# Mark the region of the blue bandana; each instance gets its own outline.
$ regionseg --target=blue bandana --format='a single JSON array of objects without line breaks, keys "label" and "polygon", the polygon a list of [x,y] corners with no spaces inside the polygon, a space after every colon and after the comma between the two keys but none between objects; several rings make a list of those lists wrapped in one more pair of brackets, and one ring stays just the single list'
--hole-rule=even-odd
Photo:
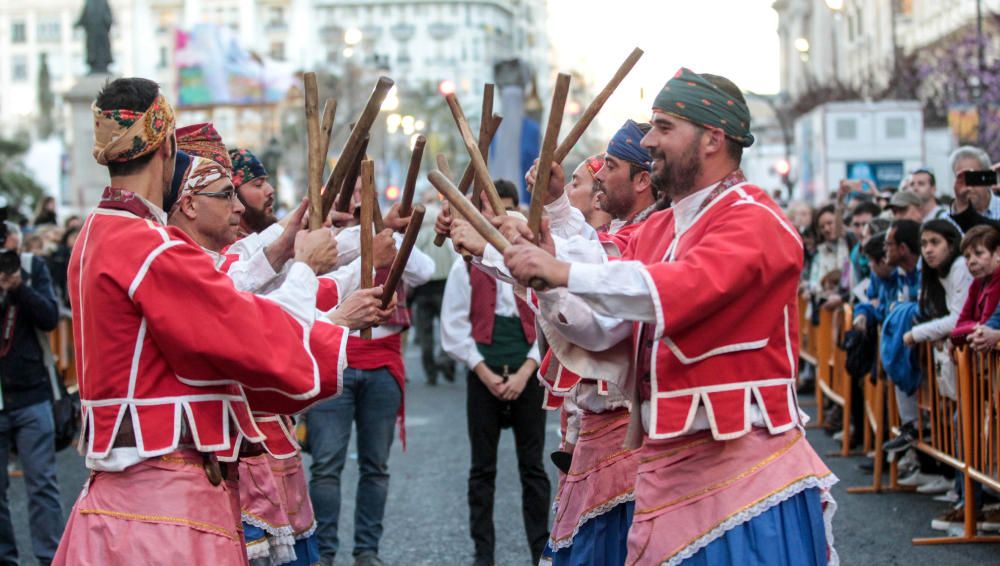
[{"label": "blue bandana", "polygon": [[187,153],[181,150],[177,150],[176,155],[174,174],[172,180],[170,190],[168,194],[164,196],[163,203],[164,207],[163,210],[169,212],[178,199],[181,192],[183,183],[191,166],[192,160],[191,156]]},{"label": "blue bandana", "polygon": [[641,147],[640,142],[645,135],[637,123],[629,118],[608,143],[607,154],[613,157],[630,162],[651,171],[652,161],[650,153],[646,148]]}]

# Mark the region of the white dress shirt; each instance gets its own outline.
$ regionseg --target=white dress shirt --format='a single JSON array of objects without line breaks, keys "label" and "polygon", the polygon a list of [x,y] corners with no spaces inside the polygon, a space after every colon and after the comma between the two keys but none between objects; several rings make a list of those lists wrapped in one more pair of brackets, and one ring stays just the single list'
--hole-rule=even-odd
[{"label": "white dress shirt", "polygon": [[[453,264],[446,283],[441,310],[441,347],[450,357],[464,364],[471,370],[485,359],[479,352],[472,334],[472,323],[469,315],[471,303],[471,286],[466,262],[459,257]],[[506,282],[497,279],[495,315],[500,316],[520,318],[516,303],[513,286]],[[541,363],[537,341],[532,345],[527,357]]]}]

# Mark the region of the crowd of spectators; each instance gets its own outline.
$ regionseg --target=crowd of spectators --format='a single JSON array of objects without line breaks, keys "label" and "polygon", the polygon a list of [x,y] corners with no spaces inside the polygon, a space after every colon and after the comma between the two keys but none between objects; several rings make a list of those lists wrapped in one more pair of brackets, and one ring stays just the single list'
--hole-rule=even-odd
[{"label": "crowd of spectators", "polygon": [[[985,172],[1000,170],[985,151],[968,145],[955,149],[949,160],[955,179],[952,198],[939,188],[934,172],[923,167],[908,174],[897,188],[880,188],[867,181],[843,180],[828,202],[815,209],[801,201],[788,203],[787,214],[802,236],[806,258],[799,292],[808,305],[806,320],[815,325],[822,309],[837,310],[844,304],[852,305],[853,325],[841,341],[853,387],[852,398],[861,399],[864,376],[872,374],[877,357],[893,386],[901,425],[899,434],[880,447],[899,461],[902,484],[951,504],[931,525],[933,529],[956,532],[963,527],[962,478],[951,469],[915,450],[919,411],[916,395],[926,375],[934,375],[939,394],[957,399],[953,346],[965,344],[978,351],[990,350],[1000,343],[1000,198],[1000,185]],[[851,420],[850,444],[859,444],[864,424],[863,403],[853,403],[851,415],[843,415],[839,405],[824,407],[828,433],[841,430],[844,417]],[[1000,503],[978,485],[975,497],[978,529],[1000,532]],[[805,363],[801,369],[802,387],[812,390],[815,368]],[[918,344],[932,343],[933,372],[928,372]]]},{"label": "crowd of spectators", "polygon": [[4,219],[0,228],[0,392],[0,551],[0,563],[15,564],[19,562],[10,510],[6,495],[11,476],[23,476],[27,493],[33,554],[38,563],[47,564],[53,559],[62,531],[63,518],[55,458],[63,415],[54,409],[56,400],[63,401],[65,393],[51,347],[49,333],[56,329],[61,318],[68,318],[70,314],[66,284],[69,257],[80,229],[79,217],[70,217],[62,224],[57,224],[54,198],[43,199],[32,221],[15,222]]}]

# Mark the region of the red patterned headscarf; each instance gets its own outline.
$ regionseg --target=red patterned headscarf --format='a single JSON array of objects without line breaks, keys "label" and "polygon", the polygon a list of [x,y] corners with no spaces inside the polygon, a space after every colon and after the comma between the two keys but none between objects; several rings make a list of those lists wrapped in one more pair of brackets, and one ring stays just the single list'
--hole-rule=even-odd
[{"label": "red patterned headscarf", "polygon": [[206,158],[216,162],[228,170],[232,170],[232,163],[227,150],[219,134],[211,123],[201,123],[180,128],[176,131],[178,148],[192,155]]}]

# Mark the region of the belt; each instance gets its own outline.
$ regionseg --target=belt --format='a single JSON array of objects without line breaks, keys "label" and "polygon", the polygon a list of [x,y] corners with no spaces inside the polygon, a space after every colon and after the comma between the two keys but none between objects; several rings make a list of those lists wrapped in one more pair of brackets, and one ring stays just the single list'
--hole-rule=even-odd
[{"label": "belt", "polygon": [[[238,477],[238,466],[234,463],[220,462],[214,453],[201,452],[203,467],[208,481],[214,486],[220,485],[224,479],[235,481]],[[116,448],[127,447],[136,447],[137,444],[131,419],[127,418],[122,420],[121,424],[112,446]],[[192,436],[184,426],[179,439],[179,447],[186,445],[193,448],[195,444]]]}]

